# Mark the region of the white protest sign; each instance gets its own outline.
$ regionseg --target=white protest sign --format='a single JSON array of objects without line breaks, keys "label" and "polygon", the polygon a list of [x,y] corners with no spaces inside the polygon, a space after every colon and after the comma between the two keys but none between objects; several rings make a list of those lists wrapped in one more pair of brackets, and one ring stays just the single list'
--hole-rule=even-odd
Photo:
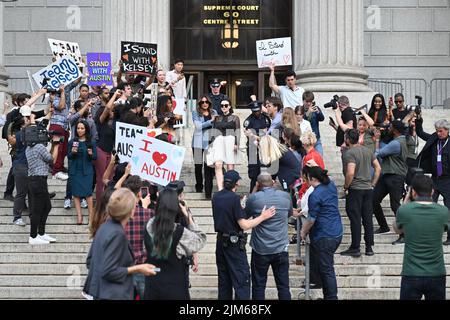
[{"label": "white protest sign", "polygon": [[173,109],[173,113],[177,115],[181,115],[183,117],[181,122],[176,124],[174,127],[178,128],[183,127],[185,126],[186,120],[186,110],[185,99],[172,99]]},{"label": "white protest sign", "polygon": [[80,48],[78,43],[71,42],[60,40],[51,39],[49,38],[48,40],[54,57],[58,60],[64,56],[68,55],[74,58],[74,59],[79,67],[85,67],[85,65],[82,60],[82,56]]},{"label": "white protest sign", "polygon": [[292,57],[291,40],[290,36],[285,38],[281,38],[262,40],[256,42],[256,48],[258,64],[259,68],[264,68],[269,66],[272,64],[276,66],[285,66],[292,65]]},{"label": "white protest sign", "polygon": [[115,149],[120,160],[120,163],[128,162],[129,164],[132,160],[133,154],[138,141],[140,141],[144,138],[153,138],[163,133],[161,129],[148,129],[144,127],[132,125],[120,122],[116,122],[116,130]]},{"label": "white protest sign", "polygon": [[82,76],[81,72],[78,67],[75,61],[72,57],[68,56],[63,56],[61,59],[33,74],[34,79],[40,88],[45,86],[46,81],[46,88],[57,90],[61,84],[68,85]]},{"label": "white protest sign", "polygon": [[132,159],[132,167],[131,174],[140,176],[141,178],[166,187],[172,181],[180,180],[181,172],[186,149],[154,138],[144,138],[139,141],[136,144]]}]

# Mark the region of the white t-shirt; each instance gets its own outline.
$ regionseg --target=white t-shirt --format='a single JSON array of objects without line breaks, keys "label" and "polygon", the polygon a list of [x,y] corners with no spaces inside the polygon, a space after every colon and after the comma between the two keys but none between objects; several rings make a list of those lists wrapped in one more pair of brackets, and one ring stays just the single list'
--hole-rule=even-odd
[{"label": "white t-shirt", "polygon": [[311,131],[312,133],[312,128],[310,123],[309,121],[304,119],[300,124],[300,128],[301,132],[302,135],[308,131]]},{"label": "white t-shirt", "polygon": [[288,86],[279,86],[280,96],[281,99],[283,103],[283,105],[286,109],[286,107],[294,109],[298,106],[303,106],[303,93],[306,91],[301,87],[297,86],[295,90],[291,90]]},{"label": "white t-shirt", "polygon": [[174,71],[176,70],[173,70],[166,73],[166,80],[169,84],[173,82],[177,83],[173,85],[173,91],[175,98],[180,99],[186,99],[187,97],[186,84],[186,79],[184,78],[180,80],[177,82],[179,75],[179,74]]},{"label": "white t-shirt", "polygon": [[303,215],[307,217],[309,212],[308,201],[309,197],[312,193],[314,191],[314,187],[310,186],[303,196],[301,200],[301,204],[300,204]]}]

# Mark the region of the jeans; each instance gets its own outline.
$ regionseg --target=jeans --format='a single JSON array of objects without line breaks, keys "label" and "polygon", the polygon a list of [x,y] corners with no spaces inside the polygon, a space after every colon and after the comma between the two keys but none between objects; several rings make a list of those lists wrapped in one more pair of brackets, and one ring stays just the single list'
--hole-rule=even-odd
[{"label": "jeans", "polygon": [[47,176],[33,176],[29,178],[29,189],[30,211],[31,219],[30,236],[35,239],[38,233],[41,236],[45,234],[45,228],[48,215],[51,210],[51,204],[48,191]]},{"label": "jeans", "polygon": [[195,171],[196,185],[195,184],[196,191],[203,191],[203,169],[204,171],[204,179],[205,195],[210,198],[212,194],[213,182],[213,178],[215,174],[215,169],[208,166],[203,160],[205,150],[201,149],[193,148],[192,151],[193,151],[195,167]]},{"label": "jeans", "polygon": [[58,136],[64,137],[64,141],[63,142],[59,144],[57,159],[53,167],[52,172],[53,176],[59,172],[63,171],[64,165],[64,160],[67,155],[68,151],[68,140],[70,135],[69,131],[64,130],[64,128],[58,125],[53,124],[49,126],[49,131],[51,131],[56,132]]},{"label": "jeans", "polygon": [[235,245],[229,245],[228,247],[224,247],[222,240],[217,240],[216,247],[216,262],[218,274],[218,300],[233,300],[233,288],[234,290],[236,300],[250,300],[250,272],[246,252]]},{"label": "jeans", "polygon": [[318,139],[317,142],[314,147],[317,152],[323,157],[323,147],[321,141],[321,139]]},{"label": "jeans", "polygon": [[314,252],[316,259],[315,263],[318,263],[318,269],[322,283],[324,299],[327,300],[337,300],[338,298],[337,282],[334,267],[334,255],[342,240],[342,236],[335,238],[323,238],[316,241],[311,242],[311,248]]},{"label": "jeans", "polygon": [[[14,176],[13,171],[13,167],[11,167],[8,174],[7,178],[6,187],[4,194],[5,195],[12,195],[14,190],[15,184]],[[13,157],[11,157],[12,162],[13,161]]]},{"label": "jeans", "polygon": [[385,230],[389,229],[381,204],[382,201],[388,193],[390,197],[390,206],[395,215],[397,211],[400,206],[400,202],[402,198],[403,194],[405,177],[400,175],[392,174],[386,174],[381,177],[376,186],[374,190],[373,199],[373,206],[374,214],[376,218],[380,228]]},{"label": "jeans", "polygon": [[403,276],[401,282],[400,300],[421,300],[424,295],[426,300],[446,300],[446,276],[434,277],[417,277]]},{"label": "jeans", "polygon": [[25,207],[25,201],[28,191],[28,168],[26,165],[18,164],[12,166],[14,178],[16,185],[16,195],[14,201],[14,206],[13,210],[14,220],[15,221],[22,218],[22,213]]},{"label": "jeans", "polygon": [[145,276],[142,274],[134,274],[133,277],[133,284],[135,289],[135,293],[139,295],[141,301],[142,300],[144,299],[145,283]]},{"label": "jeans", "polygon": [[[450,211],[450,178],[433,178],[433,189],[434,187],[433,200],[435,202],[437,202],[440,195],[443,195],[444,204]],[[449,238],[450,240],[450,230],[448,230],[447,233],[447,238]]]},{"label": "jeans", "polygon": [[102,195],[104,190],[103,176],[109,163],[110,163],[112,155],[102,150],[101,148],[97,147],[97,161],[96,159],[95,164],[96,188],[96,201],[100,201]]},{"label": "jeans", "polygon": [[361,240],[361,221],[364,227],[364,238],[366,247],[374,245],[373,222],[372,218],[373,210],[372,204],[373,200],[373,190],[370,189],[366,190],[349,189],[346,199],[346,211],[350,221],[350,225],[352,238],[350,249],[359,249]]},{"label": "jeans", "polygon": [[267,280],[267,275],[270,265],[272,268],[278,292],[278,300],[291,300],[291,296],[289,288],[289,257],[288,252],[284,252],[276,254],[266,255],[261,255],[252,250],[251,265],[252,287],[252,300],[265,300],[265,292]]}]

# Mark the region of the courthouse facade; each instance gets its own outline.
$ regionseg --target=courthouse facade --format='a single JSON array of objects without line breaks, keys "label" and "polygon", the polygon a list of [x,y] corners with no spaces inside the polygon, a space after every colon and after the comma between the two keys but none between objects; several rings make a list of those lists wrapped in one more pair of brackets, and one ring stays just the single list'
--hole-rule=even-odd
[{"label": "courthouse facade", "polygon": [[[51,38],[78,42],[84,55],[88,52],[111,52],[116,67],[120,54],[120,44],[122,40],[157,43],[160,66],[167,70],[174,58],[184,58],[187,76],[193,75],[193,97],[207,90],[209,81],[219,77],[223,83],[223,92],[228,94],[237,106],[246,105],[249,94],[268,95],[268,69],[258,69],[256,61],[256,40],[281,37],[293,37],[293,68],[297,73],[302,86],[315,91],[328,92],[364,92],[388,90],[405,90],[411,100],[415,93],[424,96],[427,105],[441,105],[450,94],[450,46],[450,8],[448,0],[247,0],[19,0],[14,2],[0,2],[0,75],[0,91],[31,91],[26,71],[33,73],[51,62],[51,54],[47,38]],[[279,68],[280,75],[287,68]]]}]

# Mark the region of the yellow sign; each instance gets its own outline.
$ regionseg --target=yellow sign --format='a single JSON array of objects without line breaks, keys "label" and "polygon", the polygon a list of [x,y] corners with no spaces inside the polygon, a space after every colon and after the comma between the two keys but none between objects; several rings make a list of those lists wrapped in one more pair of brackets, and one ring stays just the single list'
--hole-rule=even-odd
[{"label": "yellow sign", "polygon": [[[256,5],[230,5],[226,6],[214,5],[204,5],[203,8],[204,13],[209,15],[213,13],[217,13],[214,17],[208,18],[203,19],[203,25],[224,25],[228,23],[232,20],[234,24],[241,25],[259,25],[260,21],[259,16],[255,17],[255,13],[259,13],[260,6]],[[247,16],[252,13],[252,18]]]}]

